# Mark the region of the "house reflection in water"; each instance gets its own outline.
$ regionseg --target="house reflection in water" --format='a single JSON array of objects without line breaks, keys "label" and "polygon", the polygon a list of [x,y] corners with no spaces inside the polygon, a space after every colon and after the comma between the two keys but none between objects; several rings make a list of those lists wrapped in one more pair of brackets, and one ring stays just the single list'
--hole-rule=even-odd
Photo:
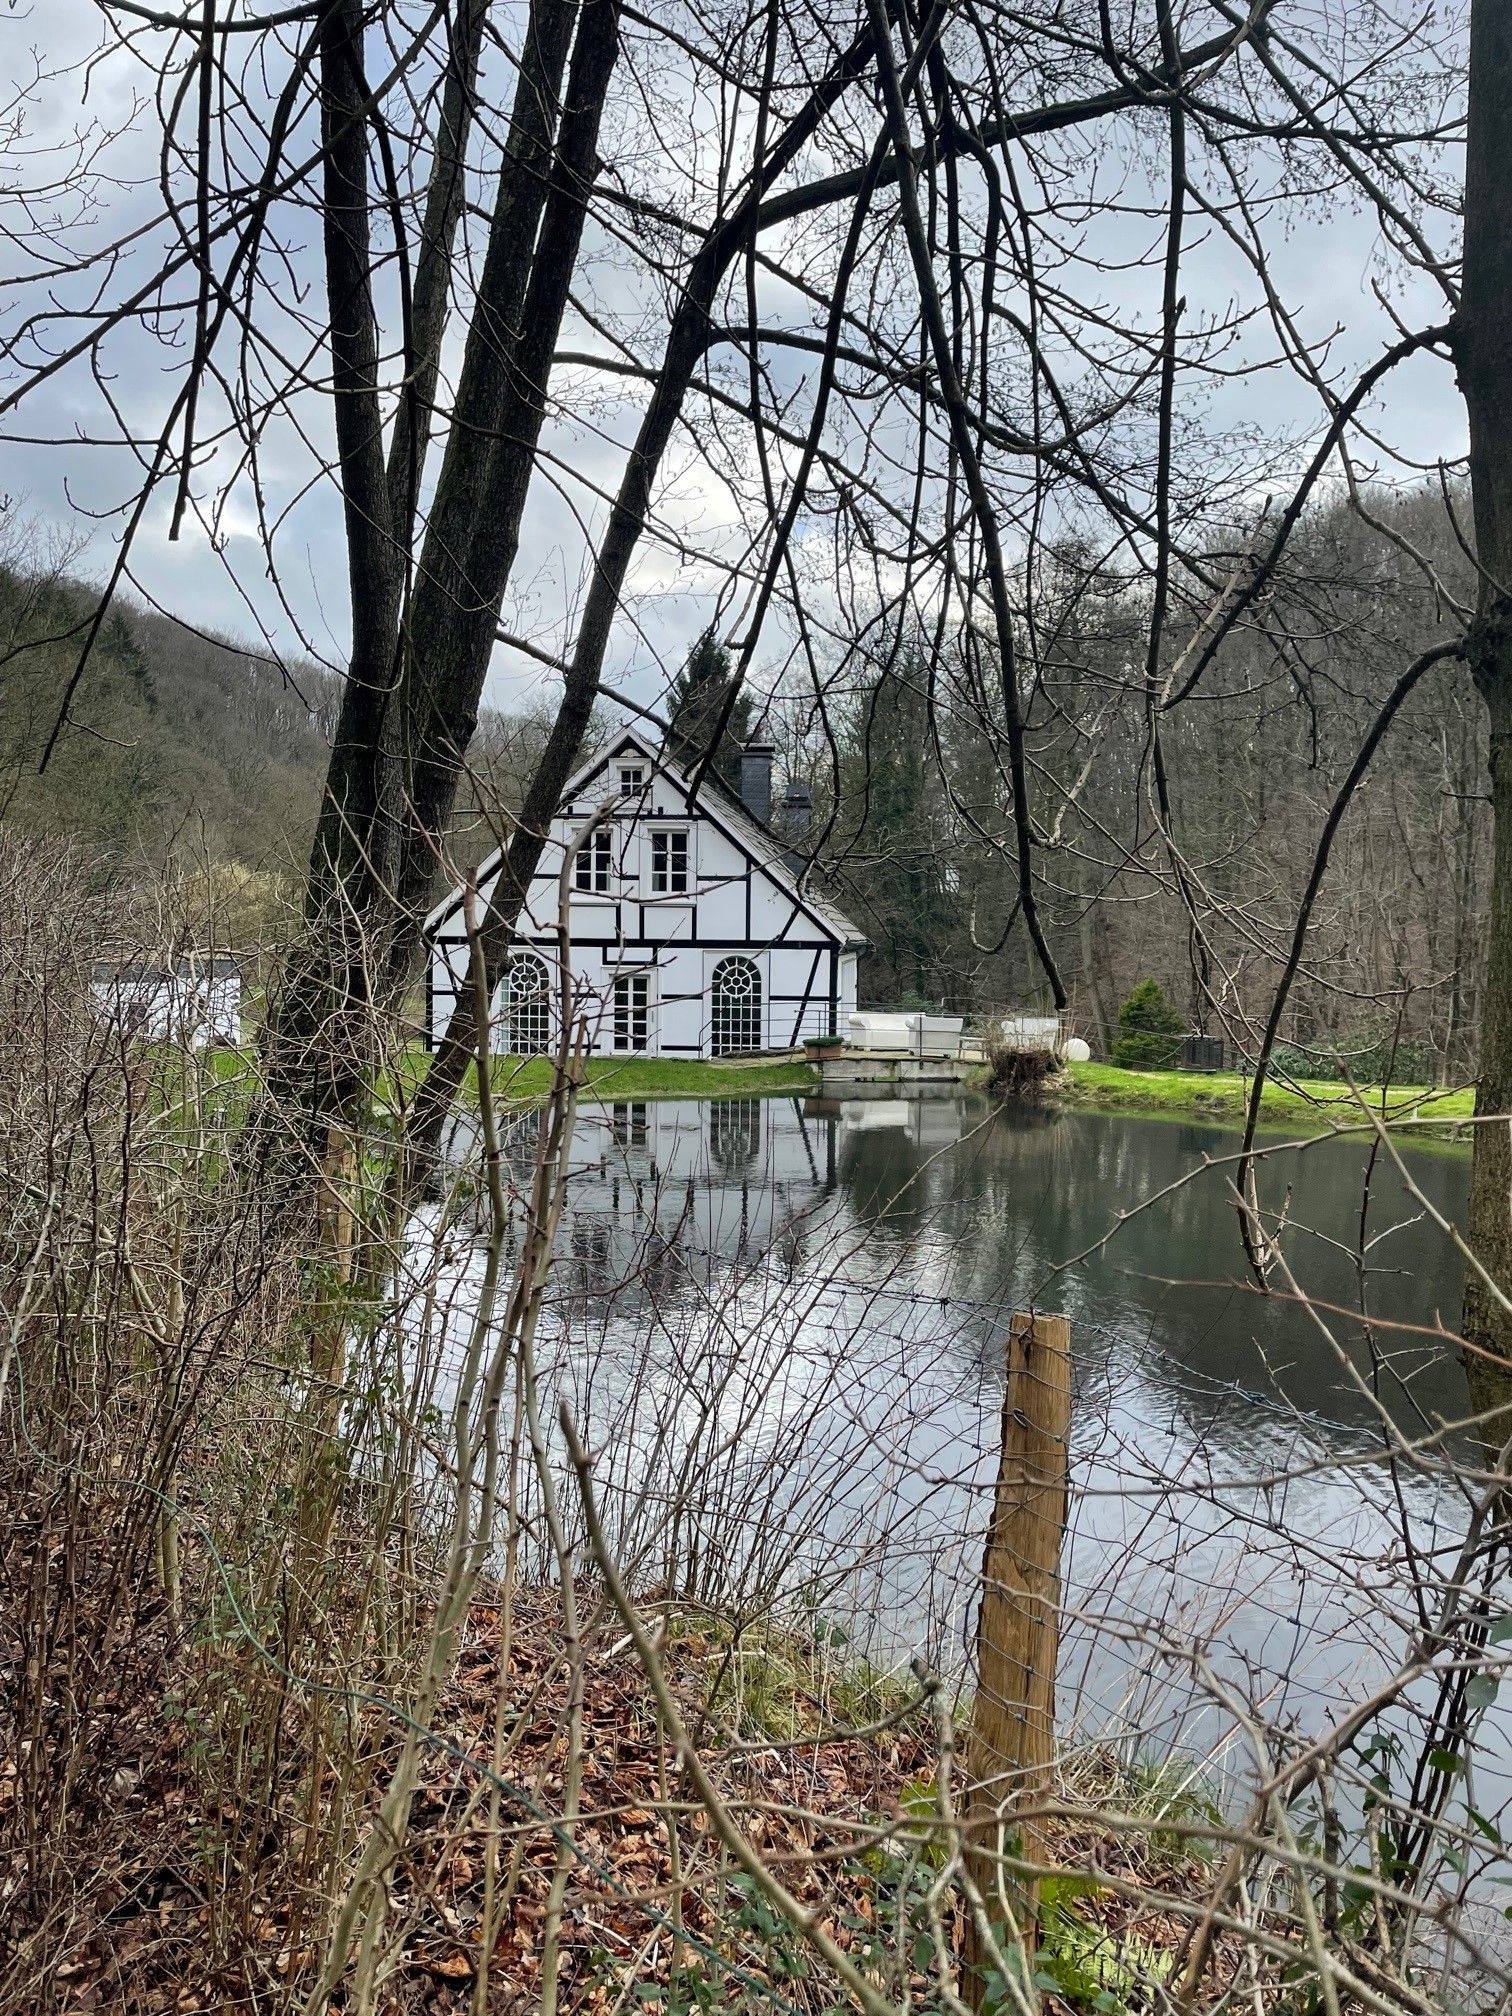
[{"label": "house reflection in water", "polygon": [[[814,1257],[817,1239],[883,1229],[894,1247],[907,1245],[933,1205],[949,1204],[942,1152],[982,1123],[983,1104],[954,1092],[931,1099],[732,1098],[710,1101],[625,1101],[583,1105],[576,1116],[552,1299],[632,1296],[653,1289],[659,1298],[704,1292],[723,1270],[770,1266],[789,1277]],[[523,1111],[505,1122],[504,1155],[513,1181],[523,1192],[538,1141],[539,1115]],[[452,1135],[452,1159],[461,1166],[477,1151],[476,1122],[462,1117]],[[515,1224],[507,1249],[513,1258],[522,1226]]]},{"label": "house reflection in water", "polygon": [[[573,1299],[572,1327],[579,1338],[623,1314],[673,1327],[676,1308],[707,1330],[714,1306],[731,1286],[803,1282],[811,1299],[842,1283],[887,1297],[901,1335],[919,1298],[935,1310],[935,1348],[978,1354],[984,1371],[997,1371],[1005,1311],[1044,1298],[1074,1315],[1078,1363],[1138,1356],[1177,1407],[1209,1404],[1186,1390],[1182,1370],[1363,1427],[1377,1420],[1360,1382],[1371,1374],[1366,1344],[1351,1335],[1352,1368],[1341,1366],[1291,1299],[1246,1297],[1231,1281],[1234,1223],[1224,1161],[1234,1139],[1209,1126],[1047,1109],[1004,1108],[958,1090],[932,1098],[622,1102],[579,1109],[552,1297]],[[1461,1276],[1455,1251],[1398,1184],[1376,1181],[1370,1203],[1402,1328],[1382,1402],[1405,1421],[1464,1411],[1463,1373],[1455,1353],[1409,1332],[1457,1303]],[[1350,1302],[1364,1150],[1346,1139],[1275,1157],[1261,1173],[1262,1195],[1308,1228],[1307,1289],[1322,1301]],[[1415,1157],[1412,1178],[1451,1223],[1463,1209],[1464,1171],[1457,1159]],[[526,1184],[540,1116],[514,1116],[505,1154],[516,1184]],[[775,1305],[757,1297],[741,1318],[755,1332],[769,1324]],[[459,1162],[476,1155],[475,1120],[454,1137]],[[1110,1244],[1114,1215],[1146,1197],[1160,1202],[1130,1215]]]},{"label": "house reflection in water", "polygon": [[575,1131],[556,1273],[557,1299],[654,1296],[660,1306],[702,1290],[731,1265],[744,1269],[773,1257],[788,1269],[805,1244],[804,1228],[825,1206],[835,1187],[835,1133],[829,1118],[806,1113],[800,1101],[741,1099],[707,1102],[620,1102],[580,1110]]}]

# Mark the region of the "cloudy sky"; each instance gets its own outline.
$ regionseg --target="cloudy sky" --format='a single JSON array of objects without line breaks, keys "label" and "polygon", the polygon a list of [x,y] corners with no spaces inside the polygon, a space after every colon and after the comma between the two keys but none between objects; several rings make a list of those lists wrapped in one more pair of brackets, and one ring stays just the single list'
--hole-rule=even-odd
[{"label": "cloudy sky", "polygon": [[[228,485],[238,447],[226,437],[197,466],[194,489],[203,507],[169,540],[174,484],[160,484],[135,540],[132,571],[142,594],[198,626],[342,664],[349,616],[339,506],[331,485],[311,475],[325,444],[325,402],[298,399],[264,431],[259,476],[266,514],[277,523],[278,584],[270,581],[254,492],[243,471]],[[38,307],[82,305],[95,276],[34,279],[47,247],[98,248],[156,212],[161,116],[152,96],[157,37],[91,65],[102,27],[95,0],[49,0],[12,13],[5,28],[24,102],[25,132],[13,134],[7,184],[49,187],[39,213],[50,234],[10,249],[3,309],[7,334]],[[109,571],[145,450],[177,386],[182,336],[129,323],[110,341],[101,372],[85,358],[43,378],[5,418],[5,495],[13,512],[78,546],[75,571],[100,579]],[[547,430],[547,458],[533,488],[505,623],[551,650],[564,648],[582,595],[588,546],[639,411],[634,381],[574,371],[557,380],[574,409]],[[1335,337],[1329,359],[1344,383],[1393,333],[1375,290],[1389,287],[1392,310],[1409,325],[1443,312],[1428,287],[1387,257],[1372,217],[1329,201],[1295,209],[1275,241],[1276,286],[1311,342]],[[740,543],[733,499],[687,451],[670,469],[661,511],[690,549],[644,546],[611,661],[615,676],[642,699],[653,699],[713,609],[720,571],[690,554],[730,554]],[[1396,371],[1373,413],[1374,424],[1406,456],[1429,465],[1464,453],[1464,419],[1450,371],[1431,358]],[[1290,436],[1299,448],[1321,425],[1314,401],[1280,369],[1209,387],[1204,425]],[[1253,302],[1253,276],[1212,230],[1193,228],[1186,276],[1192,313],[1220,314],[1230,301]],[[300,291],[317,277],[312,218],[287,226],[289,300],[264,305],[270,339],[301,359],[311,342]],[[628,327],[641,310],[650,357],[657,314],[600,236],[578,284]],[[501,649],[487,697],[503,705],[552,691],[552,675]],[[4,373],[7,392],[72,330],[56,322],[12,352]],[[129,249],[110,287],[118,294],[158,241]],[[582,323],[562,339],[574,352],[604,347]],[[1257,324],[1245,355],[1268,349],[1269,333]],[[209,433],[226,408],[210,399],[202,418]],[[1153,287],[1153,275],[1131,273],[1130,290]],[[772,655],[783,651],[780,617],[771,640]],[[114,136],[103,156],[91,151],[103,135]]]}]

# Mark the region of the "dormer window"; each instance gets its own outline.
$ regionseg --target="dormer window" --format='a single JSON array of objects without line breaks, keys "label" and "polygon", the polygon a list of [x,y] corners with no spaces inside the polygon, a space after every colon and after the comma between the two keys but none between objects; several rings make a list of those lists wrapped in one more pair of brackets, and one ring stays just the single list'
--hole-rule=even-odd
[{"label": "dormer window", "polygon": [[606,828],[598,828],[582,845],[574,858],[573,887],[580,892],[603,895],[610,891],[612,870],[612,837]]},{"label": "dormer window", "polygon": [[653,896],[675,896],[688,894],[690,884],[690,865],[689,832],[687,828],[652,829],[650,836],[650,888]]}]

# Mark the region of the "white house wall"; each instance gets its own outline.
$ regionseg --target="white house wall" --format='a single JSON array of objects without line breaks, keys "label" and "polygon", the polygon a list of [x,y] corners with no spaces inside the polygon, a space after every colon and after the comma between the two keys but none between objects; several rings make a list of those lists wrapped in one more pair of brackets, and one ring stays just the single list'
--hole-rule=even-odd
[{"label": "white house wall", "polygon": [[241,1037],[240,976],[235,970],[226,973],[188,972],[113,973],[94,977],[90,987],[97,1014],[141,1040],[185,1044],[197,1050],[209,1045],[236,1045]]},{"label": "white house wall", "polygon": [[[619,810],[612,818],[611,887],[604,895],[570,888],[568,899],[575,1008],[588,1019],[590,1049],[599,1054],[613,1053],[612,996],[615,974],[631,969],[646,973],[651,997],[648,1054],[695,1059],[712,1054],[711,981],[720,959],[733,955],[751,958],[761,975],[762,1007],[759,1049],[789,1049],[809,1036],[844,1028],[855,1001],[856,955],[845,951],[847,937],[818,906],[808,905],[756,851],[771,842],[744,843],[708,805],[693,802],[679,778],[654,768],[655,756],[625,740],[580,782],[555,820],[527,897],[519,935],[557,969],[563,857],[589,819],[617,792],[617,770],[640,762],[650,777],[633,811]],[[468,961],[459,904],[432,920],[433,939],[427,1020],[432,1042],[446,1028]],[[686,895],[657,895],[651,888],[651,834],[659,828],[688,832],[690,885]],[[491,877],[480,886],[480,908],[492,891]]]},{"label": "white house wall", "polygon": [[[652,980],[650,1007],[652,1033],[646,1054],[703,1058],[711,1054],[712,1024],[710,1001],[714,968],[730,953],[751,958],[762,977],[762,1015],[758,1049],[786,1051],[831,1028],[832,948],[821,945],[762,949],[739,944],[726,947],[640,946],[629,943],[608,947],[575,945],[572,964],[573,1002],[588,1022],[590,1051],[609,1055],[613,1046],[610,1024],[613,980],[618,972],[645,964]],[[445,1030],[458,987],[466,976],[467,942],[441,939],[432,952],[432,1026],[437,1037]],[[501,988],[494,997],[494,1017],[501,1025],[506,1020]],[[535,943],[555,968],[554,946],[543,940]],[[842,991],[839,1027],[846,1016]],[[507,1041],[507,1031],[500,1027],[500,1041]],[[553,989],[561,984],[553,971]]]},{"label": "white house wall", "polygon": [[848,1030],[851,1017],[857,1012],[858,1000],[858,959],[856,953],[846,953],[841,955],[839,962],[839,990],[836,1028],[842,1034]]}]

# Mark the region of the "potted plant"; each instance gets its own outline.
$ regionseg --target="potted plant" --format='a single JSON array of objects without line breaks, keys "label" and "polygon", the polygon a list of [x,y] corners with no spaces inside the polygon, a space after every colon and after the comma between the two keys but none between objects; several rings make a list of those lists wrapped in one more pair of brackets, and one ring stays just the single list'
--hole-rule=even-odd
[{"label": "potted plant", "polygon": [[831,1032],[805,1037],[803,1045],[804,1055],[807,1062],[818,1065],[837,1056],[843,1045],[843,1038],[837,1033]]}]

